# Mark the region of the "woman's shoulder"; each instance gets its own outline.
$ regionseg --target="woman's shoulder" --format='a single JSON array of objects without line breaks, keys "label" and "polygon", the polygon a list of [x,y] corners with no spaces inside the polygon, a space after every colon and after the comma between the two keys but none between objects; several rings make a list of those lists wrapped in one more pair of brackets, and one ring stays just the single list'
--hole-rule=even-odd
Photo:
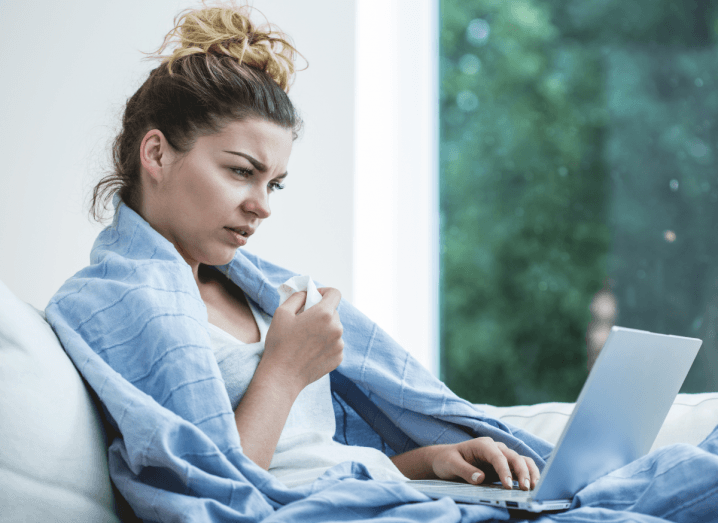
[{"label": "woman's shoulder", "polygon": [[181,306],[192,310],[200,306],[201,300],[190,268],[181,258],[172,245],[153,230],[142,220],[126,213],[101,232],[96,240],[91,253],[91,263],[67,280],[49,302],[46,312],[55,307],[57,312],[68,318],[80,318],[110,309],[142,311]]}]

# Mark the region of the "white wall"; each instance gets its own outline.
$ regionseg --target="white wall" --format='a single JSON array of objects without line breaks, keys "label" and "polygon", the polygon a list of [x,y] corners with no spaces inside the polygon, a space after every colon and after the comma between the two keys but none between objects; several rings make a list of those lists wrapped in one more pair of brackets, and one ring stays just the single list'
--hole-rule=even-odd
[{"label": "white wall", "polygon": [[[437,372],[437,241],[435,101],[436,0],[253,0],[252,4],[292,37],[299,51],[309,60],[309,69],[300,72],[290,94],[305,119],[305,132],[292,151],[287,189],[273,196],[272,214],[245,249],[334,287],[382,326],[431,370]],[[177,0],[75,0],[66,3],[49,0],[0,1],[0,72],[0,278],[22,299],[41,309],[64,280],[88,263],[91,244],[101,228],[87,219],[87,197],[108,162],[109,144],[118,127],[124,102],[142,83],[155,62],[143,61],[141,51],[154,51],[179,11],[194,4]]]},{"label": "white wall", "polygon": [[[151,51],[157,48],[177,13],[191,3],[174,0],[74,0],[70,2],[19,0],[0,3],[0,72],[0,259],[0,277],[19,297],[41,309],[66,278],[88,264],[90,247],[100,228],[87,220],[87,198],[108,158],[109,145],[120,119],[124,101],[137,89],[155,63],[143,61],[141,51]],[[340,289],[347,298],[352,299],[353,142],[354,52],[354,2],[326,0],[254,0],[253,5],[294,39],[297,48],[309,59],[309,69],[300,72],[290,94],[305,118],[305,134],[296,144],[290,163],[286,190],[273,196],[273,215],[245,248],[281,265],[312,275],[317,280]]]}]

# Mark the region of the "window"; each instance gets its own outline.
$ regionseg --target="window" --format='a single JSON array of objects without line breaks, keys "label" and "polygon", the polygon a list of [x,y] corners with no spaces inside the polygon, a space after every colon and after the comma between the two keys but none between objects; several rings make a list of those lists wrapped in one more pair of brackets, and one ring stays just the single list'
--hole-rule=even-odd
[{"label": "window", "polygon": [[707,0],[684,1],[654,0],[587,2],[583,0],[440,0],[440,316],[441,378],[458,394],[472,401],[501,405],[550,401],[574,401],[587,375],[587,344],[595,355],[613,322],[628,327],[703,338],[704,344],[682,390],[686,392],[718,390],[718,234],[718,182],[715,165],[718,142],[718,48],[718,8]]}]

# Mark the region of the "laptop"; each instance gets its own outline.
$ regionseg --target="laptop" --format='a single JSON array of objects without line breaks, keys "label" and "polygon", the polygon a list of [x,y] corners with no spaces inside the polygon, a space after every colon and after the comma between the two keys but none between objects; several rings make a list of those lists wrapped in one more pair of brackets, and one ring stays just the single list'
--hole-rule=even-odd
[{"label": "laptop", "polygon": [[569,508],[574,495],[589,483],[645,455],[650,449],[695,358],[702,343],[699,339],[659,334],[614,326],[584,385],[569,419],[534,489],[530,491],[507,490],[498,485],[476,485],[436,480],[412,480],[409,485],[435,499],[447,496],[459,502],[483,504],[536,512],[563,510]]}]

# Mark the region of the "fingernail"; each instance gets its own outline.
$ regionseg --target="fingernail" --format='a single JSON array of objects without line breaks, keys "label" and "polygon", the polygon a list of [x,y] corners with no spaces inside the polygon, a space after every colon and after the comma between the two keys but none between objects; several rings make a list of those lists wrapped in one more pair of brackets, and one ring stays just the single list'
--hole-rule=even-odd
[{"label": "fingernail", "polygon": [[523,483],[526,489],[529,490],[530,490],[530,482],[528,478],[526,478]]},{"label": "fingernail", "polygon": [[481,475],[479,472],[475,472],[471,477],[471,481],[475,483],[476,482],[478,481]]},{"label": "fingernail", "polygon": [[512,477],[508,476],[510,477],[506,477],[506,482],[509,488],[512,489],[513,487],[513,481]]}]

